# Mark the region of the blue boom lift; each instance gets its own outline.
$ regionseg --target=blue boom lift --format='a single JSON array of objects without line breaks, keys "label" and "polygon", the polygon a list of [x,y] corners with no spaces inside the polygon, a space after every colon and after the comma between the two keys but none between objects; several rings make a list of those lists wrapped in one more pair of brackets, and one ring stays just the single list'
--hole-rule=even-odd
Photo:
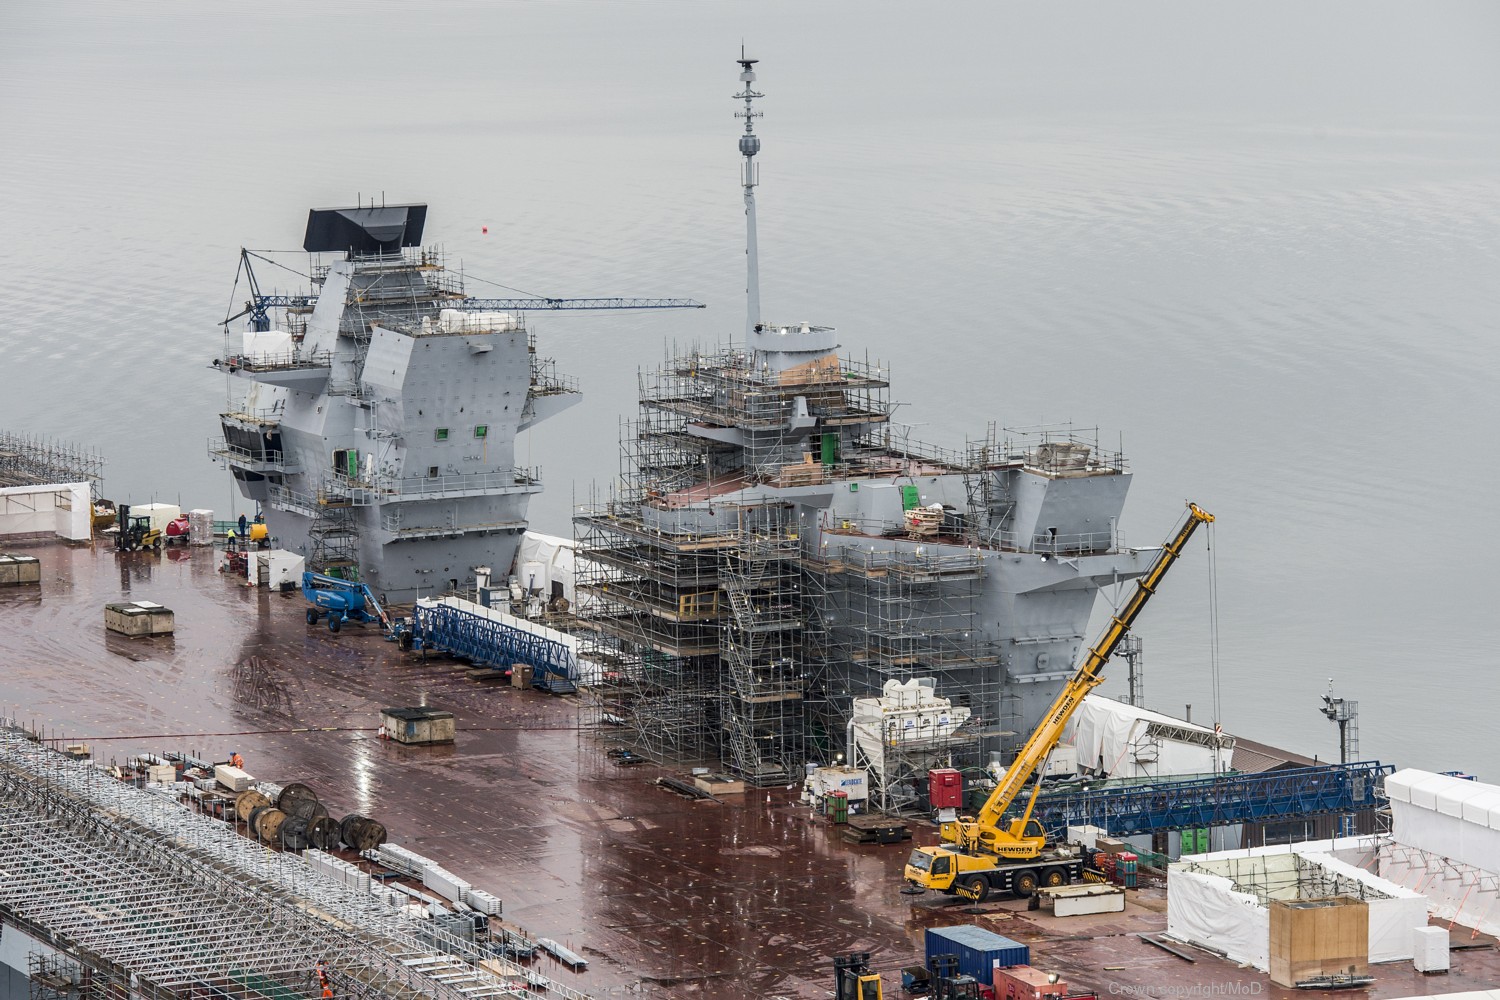
[{"label": "blue boom lift", "polygon": [[326,614],[328,630],[337,634],[345,621],[353,620],[362,623],[378,621],[386,634],[392,634],[394,626],[391,620],[367,585],[311,572],[304,572],[302,580],[302,592],[311,605],[306,611],[306,619],[309,625],[314,625]]}]

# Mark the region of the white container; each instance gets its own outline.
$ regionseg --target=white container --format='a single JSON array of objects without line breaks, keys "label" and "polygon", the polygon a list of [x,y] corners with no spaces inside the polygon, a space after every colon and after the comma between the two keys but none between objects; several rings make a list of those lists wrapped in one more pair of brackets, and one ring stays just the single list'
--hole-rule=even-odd
[{"label": "white container", "polygon": [[1103,828],[1091,825],[1069,826],[1067,830],[1067,842],[1071,844],[1077,844],[1091,849],[1095,849],[1097,839],[1102,836],[1107,836],[1107,831]]},{"label": "white container", "polygon": [[157,503],[130,506],[130,518],[150,516],[150,525],[153,530],[165,531],[168,524],[181,516],[181,509],[179,505]]},{"label": "white container", "polygon": [[1043,778],[1054,778],[1073,777],[1078,774],[1078,751],[1076,745],[1065,743],[1059,743],[1052,751],[1047,758],[1043,774]]},{"label": "white container", "polygon": [[1414,967],[1419,972],[1446,972],[1450,969],[1449,932],[1445,928],[1429,925],[1413,929]]},{"label": "white container", "polygon": [[1053,913],[1058,917],[1115,912],[1123,912],[1125,905],[1125,892],[1122,888],[1098,884],[1077,885],[1049,893],[1053,899]]}]

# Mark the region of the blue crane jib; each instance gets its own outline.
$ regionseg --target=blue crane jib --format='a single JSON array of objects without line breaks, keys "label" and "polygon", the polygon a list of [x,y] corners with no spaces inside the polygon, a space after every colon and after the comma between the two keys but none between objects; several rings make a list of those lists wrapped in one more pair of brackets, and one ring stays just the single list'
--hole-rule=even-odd
[{"label": "blue crane jib", "polygon": [[[645,298],[611,297],[579,298],[515,297],[511,298],[463,298],[444,303],[444,307],[464,311],[590,310],[707,308],[705,304],[689,298]],[[255,294],[252,303],[261,311],[272,308],[310,309],[316,304],[317,296],[309,294]]]},{"label": "blue crane jib", "polygon": [[440,602],[419,601],[414,610],[414,631],[423,649],[438,649],[480,665],[500,669],[523,664],[533,668],[533,686],[559,695],[576,692],[577,664],[575,651],[563,634],[528,621],[473,605],[471,611],[460,605],[470,602],[446,601]]}]

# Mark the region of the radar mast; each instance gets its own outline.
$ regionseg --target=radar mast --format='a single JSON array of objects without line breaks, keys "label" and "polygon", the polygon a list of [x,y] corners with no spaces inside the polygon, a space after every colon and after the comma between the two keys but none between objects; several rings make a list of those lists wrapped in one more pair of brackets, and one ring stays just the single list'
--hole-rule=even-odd
[{"label": "radar mast", "polygon": [[739,140],[739,150],[745,159],[742,178],[747,224],[747,307],[746,332],[747,344],[760,321],[760,305],[758,267],[758,254],[754,192],[758,179],[758,170],[754,158],[761,148],[760,138],[753,131],[753,120],[764,115],[754,109],[753,100],[765,96],[752,88],[757,76],[753,68],[759,60],[746,58],[743,47],[738,63],[743,68],[739,78],[744,89],[733,98],[744,101],[744,110],[736,112],[735,117],[745,119],[745,129]]}]

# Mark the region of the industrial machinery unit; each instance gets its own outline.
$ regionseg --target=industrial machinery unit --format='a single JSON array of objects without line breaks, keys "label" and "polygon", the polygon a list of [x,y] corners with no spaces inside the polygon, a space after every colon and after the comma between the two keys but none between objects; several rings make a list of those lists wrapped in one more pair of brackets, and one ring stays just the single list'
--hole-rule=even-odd
[{"label": "industrial machinery unit", "polygon": [[117,526],[115,540],[117,550],[127,552],[145,549],[161,549],[164,538],[163,530],[153,525],[153,518],[150,514],[132,515],[130,505],[120,504],[117,508]]},{"label": "industrial machinery unit", "polygon": [[326,617],[328,630],[337,634],[345,621],[369,622],[378,621],[388,634],[392,629],[393,623],[368,585],[310,572],[304,572],[301,587],[304,597],[311,603],[305,615],[308,625],[316,625],[320,619]]},{"label": "industrial machinery unit", "polygon": [[908,882],[922,889],[936,889],[983,901],[993,889],[1028,897],[1041,885],[1061,885],[1080,877],[1082,866],[1079,853],[1065,847],[1050,850],[1041,825],[1031,816],[1042,784],[1038,780],[1020,816],[1006,822],[1006,813],[1058,743],[1068,721],[1090,691],[1102,683],[1104,667],[1200,524],[1213,522],[1213,516],[1190,502],[1182,525],[1162,548],[1147,573],[1138,580],[1132,598],[1113,616],[1100,639],[1089,652],[975,817],[961,817],[941,825],[942,843],[937,847],[915,849],[903,873]]}]

